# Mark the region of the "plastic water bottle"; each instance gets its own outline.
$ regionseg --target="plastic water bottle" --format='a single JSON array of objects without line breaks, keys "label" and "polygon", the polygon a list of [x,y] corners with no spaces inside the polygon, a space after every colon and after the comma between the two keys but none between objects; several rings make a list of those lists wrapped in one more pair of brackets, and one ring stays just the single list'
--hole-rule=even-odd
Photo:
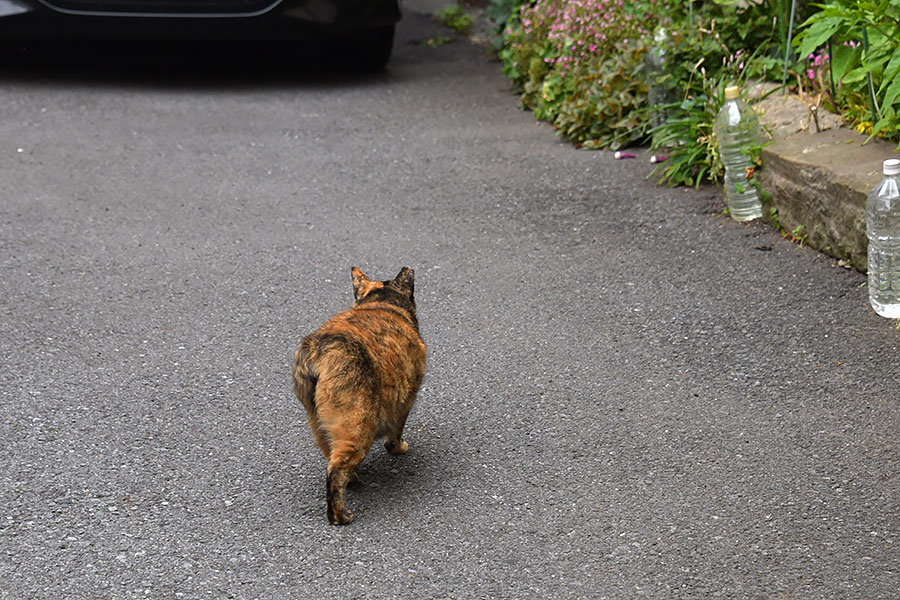
[{"label": "plastic water bottle", "polygon": [[750,148],[760,145],[759,121],[755,111],[740,98],[740,90],[736,85],[725,88],[725,101],[716,118],[714,129],[718,142],[721,159],[725,167],[725,202],[731,217],[737,221],[748,221],[762,216],[762,206],[755,188],[749,184],[747,177],[747,167],[752,166]]},{"label": "plastic water bottle", "polygon": [[671,95],[658,81],[662,74],[665,64],[665,45],[667,38],[667,31],[663,28],[659,28],[654,35],[654,45],[648,53],[645,59],[645,66],[648,90],[648,101],[652,111],[651,124],[655,127],[662,125],[666,119],[666,110],[661,107],[674,101]]},{"label": "plastic water bottle", "polygon": [[900,318],[900,180],[900,159],[888,159],[883,162],[883,179],[869,194],[866,205],[867,234],[868,238],[868,287],[870,304],[878,315],[888,318]]}]

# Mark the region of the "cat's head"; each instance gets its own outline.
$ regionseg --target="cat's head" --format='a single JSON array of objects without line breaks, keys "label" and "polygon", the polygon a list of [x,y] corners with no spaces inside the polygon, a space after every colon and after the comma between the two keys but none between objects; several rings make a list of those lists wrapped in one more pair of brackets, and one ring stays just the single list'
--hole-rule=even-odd
[{"label": "cat's head", "polygon": [[386,281],[372,281],[358,267],[352,267],[351,272],[354,295],[354,306],[369,302],[387,302],[415,312],[414,287],[414,270],[404,266],[394,279]]}]

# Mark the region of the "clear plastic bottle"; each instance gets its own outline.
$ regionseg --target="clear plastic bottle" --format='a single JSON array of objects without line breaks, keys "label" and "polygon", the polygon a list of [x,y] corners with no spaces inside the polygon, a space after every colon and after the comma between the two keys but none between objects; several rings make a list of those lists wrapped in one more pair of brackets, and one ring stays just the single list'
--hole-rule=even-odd
[{"label": "clear plastic bottle", "polygon": [[867,234],[868,238],[868,287],[870,304],[879,316],[890,318],[900,318],[900,180],[900,159],[888,159],[883,162],[883,179],[869,194],[866,205]]},{"label": "clear plastic bottle", "polygon": [[666,119],[666,111],[664,106],[673,102],[671,94],[659,83],[659,79],[662,75],[665,64],[665,46],[668,34],[664,28],[659,28],[654,35],[654,45],[647,54],[644,67],[646,74],[648,90],[648,101],[652,111],[651,124],[655,127],[662,125]]},{"label": "clear plastic bottle", "polygon": [[725,202],[731,217],[737,221],[748,221],[762,216],[762,206],[755,188],[748,183],[746,171],[751,164],[750,148],[761,145],[758,118],[755,111],[740,98],[740,92],[737,85],[725,88],[725,101],[716,118],[714,129],[718,142],[721,159],[725,167]]}]

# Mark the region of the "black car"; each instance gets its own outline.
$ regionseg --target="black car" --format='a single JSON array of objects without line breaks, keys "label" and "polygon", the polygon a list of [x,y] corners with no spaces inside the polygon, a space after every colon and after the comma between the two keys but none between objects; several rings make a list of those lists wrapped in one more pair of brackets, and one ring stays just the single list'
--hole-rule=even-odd
[{"label": "black car", "polygon": [[400,18],[399,0],[0,0],[0,41],[99,39],[125,40],[240,41],[312,41],[326,44],[348,55],[352,54],[365,66],[378,68],[384,66],[391,55],[395,26]]}]

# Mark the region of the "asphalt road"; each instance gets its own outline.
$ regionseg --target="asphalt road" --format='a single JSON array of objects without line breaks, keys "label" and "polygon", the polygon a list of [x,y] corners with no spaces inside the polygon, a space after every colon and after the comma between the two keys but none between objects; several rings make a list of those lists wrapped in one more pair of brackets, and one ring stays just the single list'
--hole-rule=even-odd
[{"label": "asphalt road", "polygon": [[[108,69],[101,64],[36,65],[0,72],[0,437],[0,598],[343,598],[827,598],[890,599],[900,591],[900,332],[868,308],[864,277],[781,237],[764,224],[740,225],[722,217],[718,190],[670,190],[654,186],[646,159],[615,161],[610,153],[574,150],[520,109],[498,66],[480,48],[459,42],[433,48],[421,43],[441,31],[426,16],[408,13],[400,28],[395,57],[384,76],[299,72],[287,61],[261,69],[251,61],[222,68],[195,61]],[[328,316],[351,305],[350,266],[382,279],[413,266],[421,326],[430,353],[426,380],[407,428],[409,454],[391,458],[376,444],[348,498],[358,520],[346,528],[331,527],[325,517],[324,464],[290,388],[290,364],[296,343]]]}]

